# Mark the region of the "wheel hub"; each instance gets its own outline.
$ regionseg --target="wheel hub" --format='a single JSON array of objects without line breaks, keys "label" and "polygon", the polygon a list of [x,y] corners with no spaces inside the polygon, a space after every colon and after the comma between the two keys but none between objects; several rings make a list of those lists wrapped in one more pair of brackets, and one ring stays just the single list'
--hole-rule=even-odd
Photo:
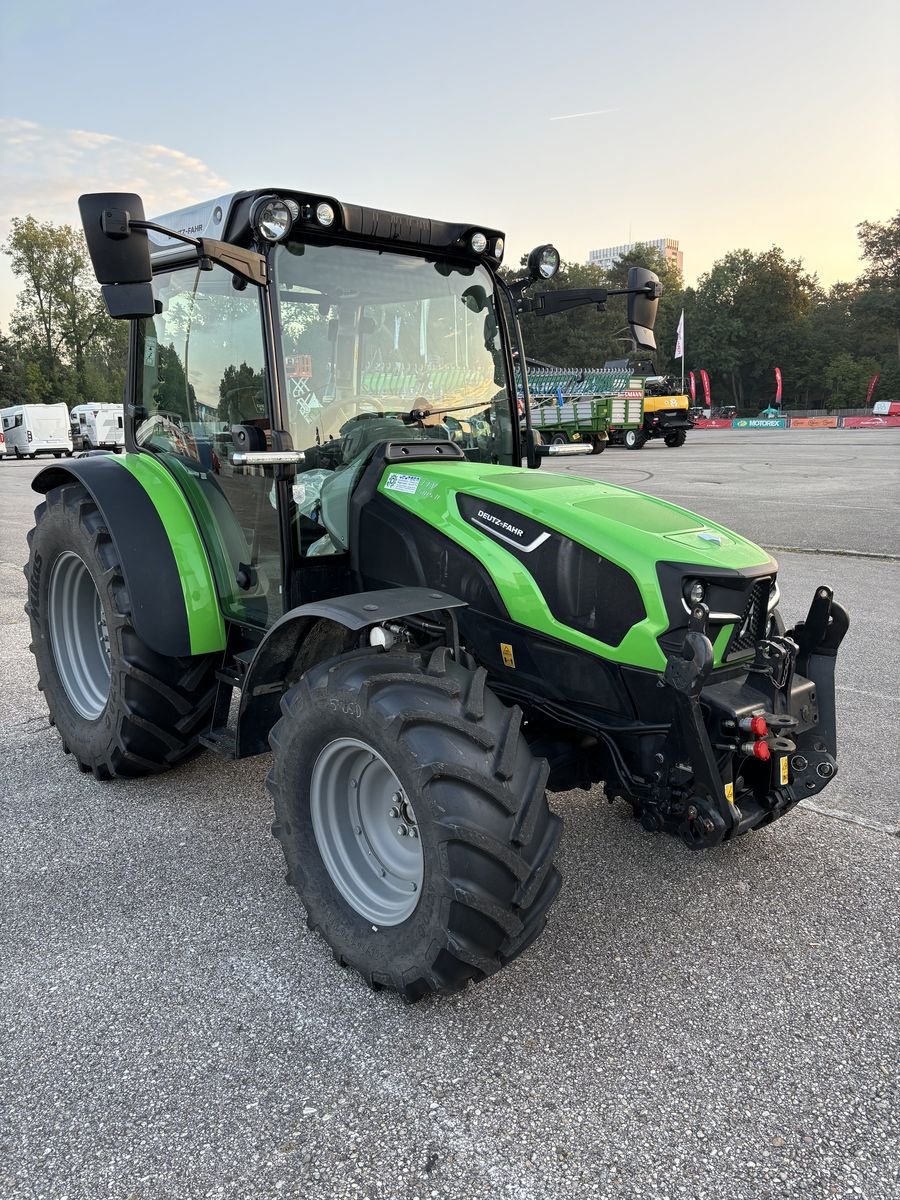
[{"label": "wheel hub", "polygon": [[337,889],[354,910],[375,926],[399,925],[410,916],[417,906],[424,878],[424,859],[413,805],[393,771],[377,752],[358,738],[339,738],[325,745],[315,762],[310,783],[310,804],[313,829],[323,862]]}]

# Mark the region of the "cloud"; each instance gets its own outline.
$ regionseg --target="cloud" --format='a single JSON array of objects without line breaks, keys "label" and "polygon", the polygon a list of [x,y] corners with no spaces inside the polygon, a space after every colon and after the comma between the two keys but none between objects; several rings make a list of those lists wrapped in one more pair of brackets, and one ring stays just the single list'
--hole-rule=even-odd
[{"label": "cloud", "polygon": [[[0,160],[4,163],[0,180],[0,241],[6,241],[11,217],[32,214],[37,220],[78,225],[77,196],[86,191],[134,191],[142,195],[147,213],[164,212],[230,191],[233,185],[202,160],[166,146],[140,143],[97,131],[53,128],[22,119],[0,117]],[[0,256],[0,324],[5,326],[15,298],[15,288],[6,256]]]},{"label": "cloud", "polygon": [[601,110],[593,110],[588,112],[584,112],[572,114],[566,114],[547,118],[551,121],[567,120],[598,115],[603,115],[622,111],[622,108],[608,108]]}]

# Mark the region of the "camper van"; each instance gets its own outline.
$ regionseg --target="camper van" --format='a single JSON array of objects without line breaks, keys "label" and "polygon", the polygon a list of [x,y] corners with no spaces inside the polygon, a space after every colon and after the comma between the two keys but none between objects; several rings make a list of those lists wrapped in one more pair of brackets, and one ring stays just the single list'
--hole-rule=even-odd
[{"label": "camper van", "polygon": [[71,410],[69,417],[72,429],[73,445],[74,450],[92,450],[105,449],[117,452],[124,447],[124,413],[122,404],[100,403],[95,402],[78,405]]},{"label": "camper van", "polygon": [[52,454],[57,458],[72,455],[72,436],[67,405],[63,403],[18,405],[0,410],[0,424],[4,435],[7,455],[14,455],[18,458],[29,457],[33,459],[39,454]]}]

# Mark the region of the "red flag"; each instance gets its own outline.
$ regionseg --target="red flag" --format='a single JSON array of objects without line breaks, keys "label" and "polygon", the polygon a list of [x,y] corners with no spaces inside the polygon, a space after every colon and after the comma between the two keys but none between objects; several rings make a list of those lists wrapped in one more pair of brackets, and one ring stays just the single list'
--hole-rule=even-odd
[{"label": "red flag", "polygon": [[775,367],[774,369],[776,384],[775,404],[780,406],[782,398],[782,375],[779,367]]},{"label": "red flag", "polygon": [[690,395],[692,402],[696,402],[696,384],[694,372],[692,370],[689,374],[689,385]]},{"label": "red flag", "polygon": [[710,394],[710,382],[708,374],[705,369],[701,369],[700,374],[704,392],[705,400],[705,406],[709,408],[711,403]]},{"label": "red flag", "polygon": [[872,378],[869,385],[866,397],[866,405],[868,406],[871,400],[871,398],[880,377],[880,373],[876,373]]}]

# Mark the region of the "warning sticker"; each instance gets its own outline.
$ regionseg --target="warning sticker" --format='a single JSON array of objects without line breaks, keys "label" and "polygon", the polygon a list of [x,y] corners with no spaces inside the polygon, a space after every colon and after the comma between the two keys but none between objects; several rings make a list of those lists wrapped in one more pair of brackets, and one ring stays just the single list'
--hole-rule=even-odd
[{"label": "warning sticker", "polygon": [[724,787],[726,799],[729,804],[734,804],[734,782],[727,782]]},{"label": "warning sticker", "polygon": [[512,645],[505,643],[501,643],[500,646],[503,664],[507,667],[515,669],[515,660]]},{"label": "warning sticker", "polygon": [[385,485],[385,490],[392,490],[409,494],[415,494],[421,481],[420,477],[412,475],[400,473],[392,473],[389,476]]},{"label": "warning sticker", "polygon": [[780,759],[780,781],[781,785],[787,785],[789,781],[788,758],[783,756]]}]

